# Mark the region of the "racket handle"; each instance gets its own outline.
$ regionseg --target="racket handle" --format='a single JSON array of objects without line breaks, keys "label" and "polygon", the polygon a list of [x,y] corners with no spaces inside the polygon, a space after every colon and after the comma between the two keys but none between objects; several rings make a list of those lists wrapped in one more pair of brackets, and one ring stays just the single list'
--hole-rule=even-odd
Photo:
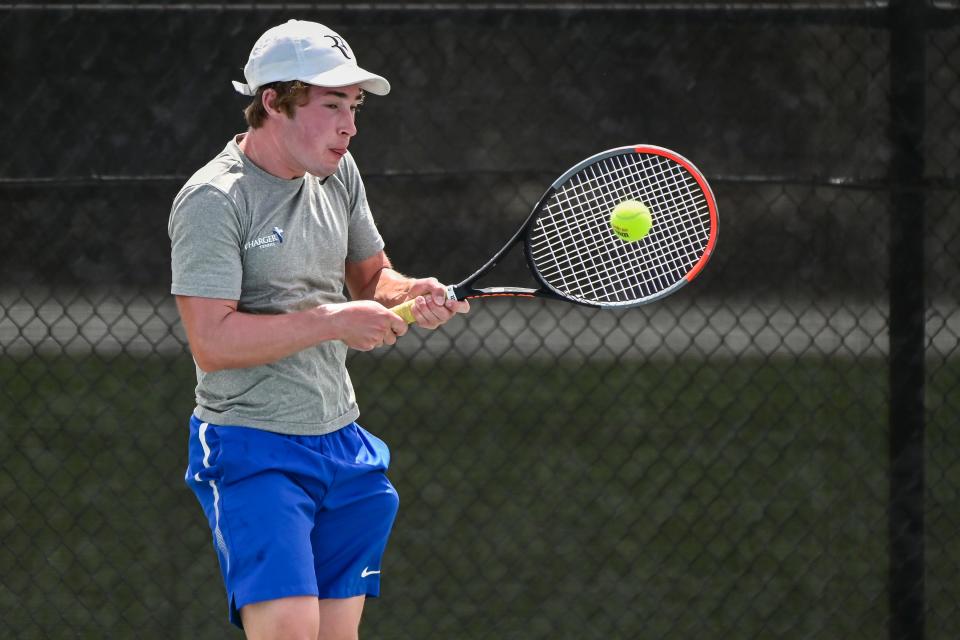
[{"label": "racket handle", "polygon": [[413,324],[415,320],[412,314],[412,308],[415,300],[408,300],[400,304],[391,308],[390,310],[402,318],[406,322],[409,324]]},{"label": "racket handle", "polygon": [[[401,317],[405,321],[409,324],[415,323],[416,321],[412,314],[412,308],[414,304],[414,299],[411,299],[393,307],[390,310]],[[447,300],[455,300],[459,299],[455,292],[455,287],[451,285],[447,287],[446,294]]]}]

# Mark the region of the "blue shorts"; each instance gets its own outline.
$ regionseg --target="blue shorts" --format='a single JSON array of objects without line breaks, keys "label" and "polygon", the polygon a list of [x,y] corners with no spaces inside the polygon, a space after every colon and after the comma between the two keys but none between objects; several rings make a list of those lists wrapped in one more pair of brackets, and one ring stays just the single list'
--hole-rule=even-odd
[{"label": "blue shorts", "polygon": [[238,426],[218,426],[190,417],[189,462],[185,479],[200,501],[213,534],[213,539],[226,589],[231,622],[242,628],[239,612],[246,604],[290,596],[315,596],[319,598],[378,597],[380,588],[381,559],[399,504],[398,495],[385,475],[390,455],[386,444],[354,423],[332,433],[320,436],[291,436]]}]

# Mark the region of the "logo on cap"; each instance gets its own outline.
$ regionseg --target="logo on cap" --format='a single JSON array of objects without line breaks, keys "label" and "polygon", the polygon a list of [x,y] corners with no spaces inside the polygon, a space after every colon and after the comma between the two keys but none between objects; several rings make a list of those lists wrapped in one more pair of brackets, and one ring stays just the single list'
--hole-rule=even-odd
[{"label": "logo on cap", "polygon": [[345,58],[350,59],[352,57],[348,54],[349,49],[344,40],[338,35],[325,34],[325,37],[329,38],[333,41],[332,48],[336,48],[343,54]]}]

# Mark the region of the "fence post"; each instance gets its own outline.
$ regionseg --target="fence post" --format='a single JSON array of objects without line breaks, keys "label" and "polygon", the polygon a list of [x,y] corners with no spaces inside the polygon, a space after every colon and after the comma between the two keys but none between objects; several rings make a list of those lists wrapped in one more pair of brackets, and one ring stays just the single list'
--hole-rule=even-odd
[{"label": "fence post", "polygon": [[925,633],[924,554],[924,338],[924,241],[925,211],[923,142],[925,123],[925,34],[926,0],[894,0],[890,2],[891,110],[890,134],[892,145],[891,177],[892,201],[889,278],[890,296],[890,367],[889,464],[890,472],[888,524],[889,557],[890,640],[921,640]]}]

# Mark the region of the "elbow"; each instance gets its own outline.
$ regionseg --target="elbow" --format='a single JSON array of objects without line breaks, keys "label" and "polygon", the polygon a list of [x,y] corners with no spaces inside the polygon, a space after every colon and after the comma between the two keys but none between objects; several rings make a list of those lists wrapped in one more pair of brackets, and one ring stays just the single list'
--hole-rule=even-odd
[{"label": "elbow", "polygon": [[226,368],[218,364],[214,361],[208,358],[201,356],[194,352],[194,360],[198,368],[205,373],[211,373],[222,370]]},{"label": "elbow", "polygon": [[201,371],[209,373],[232,367],[231,361],[235,360],[234,347],[235,341],[231,338],[232,332],[228,320],[236,310],[235,302],[217,299],[196,298],[185,296],[177,296],[177,304],[191,353],[197,366]]},{"label": "elbow", "polygon": [[219,353],[215,347],[204,340],[198,340],[194,343],[191,343],[191,351],[197,367],[206,373],[211,373],[229,368],[225,358]]},{"label": "elbow", "polygon": [[207,355],[200,352],[194,351],[193,356],[195,362],[198,368],[205,373],[212,373],[226,368],[216,362],[216,360]]}]

